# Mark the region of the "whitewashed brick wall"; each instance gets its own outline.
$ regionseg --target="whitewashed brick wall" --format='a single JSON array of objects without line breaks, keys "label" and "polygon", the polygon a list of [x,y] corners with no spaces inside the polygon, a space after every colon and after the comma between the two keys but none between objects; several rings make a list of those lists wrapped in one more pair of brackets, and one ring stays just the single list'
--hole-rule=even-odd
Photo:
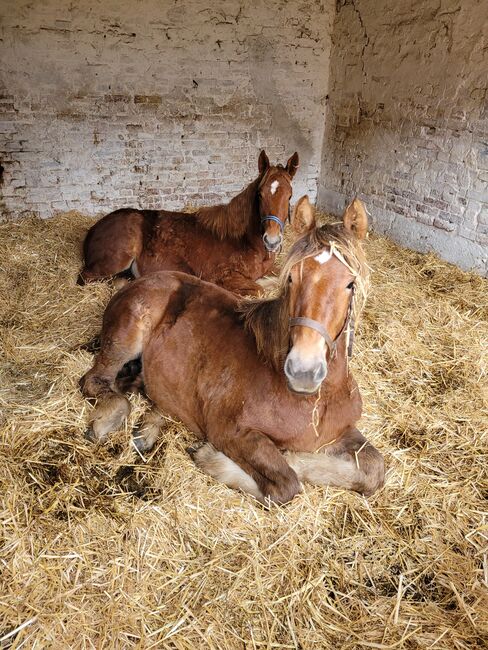
[{"label": "whitewashed brick wall", "polygon": [[486,0],[336,0],[217,0],[211,3],[200,0],[93,0],[86,2],[55,0],[0,2],[0,214],[22,215],[33,212],[45,217],[58,210],[77,209],[95,215],[126,205],[155,208],[205,204],[228,198],[255,176],[259,150],[266,147],[271,159],[283,162],[297,149],[302,162],[295,184],[295,198],[306,192],[321,206],[340,213],[345,201],[357,193],[367,201],[375,228],[418,250],[435,250],[452,262],[488,275],[488,50],[487,43],[488,5]]},{"label": "whitewashed brick wall", "polygon": [[203,0],[101,0],[82,3],[69,0],[17,1],[0,3],[0,149],[2,212],[17,215],[33,211],[45,217],[57,210],[79,209],[92,215],[126,205],[173,208],[209,203],[230,197],[257,174],[257,156],[264,147],[272,160],[283,162],[297,149],[302,161],[295,185],[295,197],[307,191],[315,199],[320,165],[334,0],[264,0],[218,0],[210,3]]},{"label": "whitewashed brick wall", "polygon": [[417,250],[436,250],[446,259],[462,267],[488,274],[488,5],[485,0],[401,0],[339,0],[334,28],[329,97],[318,203],[339,213],[346,200],[357,193],[365,199],[372,214],[376,229]]}]

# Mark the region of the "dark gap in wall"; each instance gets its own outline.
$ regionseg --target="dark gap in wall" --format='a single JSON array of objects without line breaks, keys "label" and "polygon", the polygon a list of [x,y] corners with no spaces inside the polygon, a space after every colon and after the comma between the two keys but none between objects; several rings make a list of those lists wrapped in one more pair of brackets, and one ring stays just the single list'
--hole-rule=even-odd
[{"label": "dark gap in wall", "polygon": [[0,186],[2,186],[4,181],[4,175],[3,177],[4,171],[5,171],[3,166],[0,161]]}]

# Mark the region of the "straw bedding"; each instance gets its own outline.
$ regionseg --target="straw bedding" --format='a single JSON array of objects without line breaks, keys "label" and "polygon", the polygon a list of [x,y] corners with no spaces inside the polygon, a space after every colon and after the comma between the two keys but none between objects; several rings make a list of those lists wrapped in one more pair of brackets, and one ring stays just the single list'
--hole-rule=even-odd
[{"label": "straw bedding", "polygon": [[76,287],[81,241],[91,220],[74,212],[46,221],[28,220],[0,225],[0,309],[2,360],[0,371],[0,479],[1,483],[0,646],[4,648],[216,648],[223,649],[272,648],[416,648],[461,649],[488,647],[487,472],[488,387],[487,382],[488,302],[486,281],[456,269],[431,256],[405,251],[384,238],[372,237],[366,247],[372,272],[372,290],[356,341],[353,365],[366,404],[361,429],[384,454],[388,468],[385,488],[368,501],[353,493],[309,487],[289,505],[265,511],[251,499],[212,481],[194,467],[184,448],[194,439],[179,423],[169,421],[154,452],[141,460],[129,447],[129,432],[144,408],[143,398],[131,397],[134,409],[126,430],[116,433],[106,445],[94,446],[82,438],[90,407],[78,393],[77,380],[91,365],[92,354],[77,347],[98,332],[103,308],[113,290],[104,283]]}]

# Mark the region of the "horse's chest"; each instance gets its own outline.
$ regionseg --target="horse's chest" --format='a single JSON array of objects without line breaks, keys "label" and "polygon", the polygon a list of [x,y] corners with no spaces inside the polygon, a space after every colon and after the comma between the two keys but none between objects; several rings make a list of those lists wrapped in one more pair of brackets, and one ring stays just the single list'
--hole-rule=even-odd
[{"label": "horse's chest", "polygon": [[269,394],[263,393],[264,399],[260,400],[259,405],[255,404],[244,410],[243,414],[246,421],[246,426],[260,430],[273,440],[278,447],[299,451],[313,451],[341,436],[343,432],[357,421],[360,417],[361,405],[359,395],[357,400],[346,390],[347,394],[335,396],[329,400],[323,399],[319,396],[313,397],[304,397],[295,395],[284,388],[276,398]]},{"label": "horse's chest", "polygon": [[279,447],[282,442],[286,447],[290,440],[301,438],[309,433],[313,428],[314,414],[318,413],[314,410],[315,402],[309,398],[297,398],[284,387],[279,396],[275,396],[268,391],[263,391],[261,399],[257,402],[251,401],[244,406],[243,413],[244,424],[246,428],[254,428],[260,430],[276,442]]}]

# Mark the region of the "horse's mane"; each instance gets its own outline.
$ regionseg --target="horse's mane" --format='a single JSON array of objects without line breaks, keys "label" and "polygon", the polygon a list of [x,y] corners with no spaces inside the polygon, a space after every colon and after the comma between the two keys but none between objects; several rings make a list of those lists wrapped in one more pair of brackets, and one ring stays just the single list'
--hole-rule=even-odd
[{"label": "horse's mane", "polygon": [[278,281],[277,295],[271,298],[245,299],[239,304],[239,311],[247,330],[253,334],[259,355],[278,371],[282,370],[285,358],[289,348],[289,278],[292,267],[304,259],[316,255],[326,247],[333,246],[344,259],[356,277],[353,309],[355,320],[359,317],[365,303],[369,286],[369,272],[361,242],[351,233],[341,226],[325,225],[312,230],[293,244],[283,265]]},{"label": "horse's mane", "polygon": [[234,197],[226,204],[200,208],[195,214],[202,226],[209,230],[219,239],[240,239],[255,225],[259,224],[259,196],[258,192],[261,186],[267,179],[271,180],[278,174],[287,178],[291,183],[291,177],[284,167],[279,164],[269,168]]},{"label": "horse's mane", "polygon": [[252,225],[253,219],[256,219],[258,211],[258,188],[261,180],[261,176],[253,181],[236,196],[231,199],[229,203],[200,208],[196,213],[196,217],[202,225],[204,227],[209,230],[219,239],[239,239],[247,232]]}]

